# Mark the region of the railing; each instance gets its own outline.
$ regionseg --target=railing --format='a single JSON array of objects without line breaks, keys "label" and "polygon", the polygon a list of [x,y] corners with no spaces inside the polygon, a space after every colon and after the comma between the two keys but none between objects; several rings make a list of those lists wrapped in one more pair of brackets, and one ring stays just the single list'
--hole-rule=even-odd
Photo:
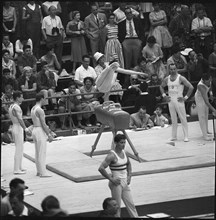
[{"label": "railing", "polygon": [[[67,112],[64,113],[50,114],[45,115],[45,118],[57,117],[62,116],[70,116],[79,114],[94,113],[94,111],[85,111],[73,112],[69,109],[66,109]],[[94,92],[90,93],[73,94],[59,95],[45,98],[48,99],[54,99],[67,98],[67,106],[69,106],[69,98],[72,97],[77,96],[81,96],[93,94],[101,95],[104,93],[98,92]],[[72,130],[75,126],[73,122],[73,121],[72,117],[69,117],[69,123],[71,133],[72,131]],[[123,89],[119,90],[115,90],[109,92],[111,93],[118,92],[123,92],[127,90],[128,89]],[[26,99],[22,101],[24,102],[35,101],[35,98],[30,98],[32,99]],[[128,109],[136,107],[134,106],[125,106],[121,108],[124,109]],[[26,116],[22,118],[24,119],[31,120],[31,118],[30,116]],[[190,98],[190,99],[187,100],[186,103],[193,102],[194,100]],[[150,86],[147,88],[156,88],[160,86],[156,85],[154,86]],[[169,103],[167,102],[161,102],[160,105],[166,105]],[[2,104],[11,104],[14,102],[2,102]],[[1,122],[8,122],[12,120],[8,119],[6,120],[1,120]],[[216,97],[213,98],[216,99]]]}]

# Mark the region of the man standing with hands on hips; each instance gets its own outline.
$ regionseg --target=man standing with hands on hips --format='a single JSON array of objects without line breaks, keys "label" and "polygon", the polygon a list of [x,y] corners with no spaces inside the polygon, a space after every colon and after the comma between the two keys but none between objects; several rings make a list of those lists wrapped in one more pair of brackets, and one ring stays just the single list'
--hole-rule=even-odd
[{"label": "man standing with hands on hips", "polygon": [[[131,180],[132,170],[130,161],[126,154],[124,150],[126,141],[125,142],[126,138],[125,135],[121,134],[117,134],[114,138],[115,145],[116,145],[114,150],[111,150],[104,160],[101,164],[98,170],[103,176],[109,180],[109,187],[111,191],[112,197],[113,198],[117,201],[119,208],[119,210],[116,217],[120,217],[121,213],[121,199],[122,199],[129,213],[130,217],[136,218],[138,216],[132,197],[129,184],[130,184]],[[109,166],[112,173],[112,175],[109,175],[105,169]]]},{"label": "man standing with hands on hips", "polygon": [[52,142],[54,138],[53,137],[50,132],[49,128],[46,124],[45,119],[45,115],[44,110],[41,108],[45,103],[44,93],[40,92],[36,94],[36,104],[31,110],[31,116],[33,124],[33,129],[32,134],[33,140],[35,144],[35,161],[36,165],[37,173],[36,175],[40,177],[52,177],[46,173],[46,165],[45,161],[46,157],[47,139],[47,135],[48,137],[49,142]]},{"label": "man standing with hands on hips", "polygon": [[[169,70],[169,74],[171,74],[165,78],[162,83],[160,87],[160,90],[164,99],[168,102],[169,109],[171,117],[172,123],[172,136],[171,141],[173,141],[177,140],[177,125],[178,127],[177,115],[177,113],[179,117],[182,125],[184,137],[184,142],[188,142],[189,141],[188,136],[188,126],[187,122],[185,106],[184,102],[189,98],[193,90],[193,86],[192,85],[186,78],[179,74],[178,74],[176,66],[173,62],[168,66]],[[187,95],[183,97],[183,94],[184,86],[188,87]],[[168,97],[164,92],[164,86],[168,86]]]},{"label": "man standing with hands on hips", "polygon": [[26,173],[24,169],[22,168],[23,148],[24,137],[23,130],[27,133],[30,134],[32,134],[31,133],[28,128],[26,128],[25,124],[22,118],[22,110],[20,107],[21,102],[22,104],[23,99],[23,95],[21,91],[14,91],[13,95],[14,103],[10,105],[9,109],[9,113],[11,120],[13,124],[12,129],[12,133],[13,139],[15,143],[16,151],[15,149],[14,168],[14,174],[24,174]]}]

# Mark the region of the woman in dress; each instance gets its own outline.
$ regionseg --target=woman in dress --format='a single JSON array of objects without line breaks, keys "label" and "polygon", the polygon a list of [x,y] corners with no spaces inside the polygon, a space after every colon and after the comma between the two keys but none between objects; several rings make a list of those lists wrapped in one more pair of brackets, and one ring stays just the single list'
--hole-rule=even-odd
[{"label": "woman in dress", "polygon": [[118,25],[114,23],[115,18],[115,14],[110,14],[109,17],[109,22],[106,26],[107,37],[108,39],[105,46],[105,60],[106,62],[110,62],[112,59],[113,54],[117,54],[117,55],[119,62],[121,68],[124,68],[124,60],[123,55],[122,48],[121,44],[118,39]]},{"label": "woman in dress", "polygon": [[41,25],[43,18],[41,10],[41,6],[39,4],[35,4],[35,1],[29,1],[29,3],[24,6],[23,9],[22,19],[26,21],[25,26],[26,29],[25,30],[26,34],[30,37],[33,43],[33,53],[36,57],[38,60],[39,56],[39,52],[41,35]]},{"label": "woman in dress", "polygon": [[216,117],[216,109],[209,103],[208,96],[208,92],[210,91],[210,96],[212,96],[212,92],[210,90],[211,86],[211,78],[209,74],[203,74],[203,75],[200,81],[197,86],[197,90],[195,94],[195,100],[198,112],[198,116],[201,130],[203,135],[204,140],[208,140],[206,141],[212,140],[211,135],[210,137],[211,133],[208,130],[208,119],[209,107],[212,111],[214,116]]},{"label": "woman in dress", "polygon": [[10,39],[13,44],[15,43],[16,37],[16,31],[17,19],[16,12],[14,7],[10,6],[10,1],[5,1],[3,7],[3,28],[4,32],[8,33],[10,35]]},{"label": "woman in dress", "polygon": [[147,45],[143,48],[142,53],[143,57],[147,60],[147,68],[149,69],[150,75],[157,74],[158,78],[162,80],[166,75],[166,70],[164,65],[162,61],[163,55],[163,53],[160,46],[156,42],[156,40],[154,36],[150,36],[147,40]]},{"label": "woman in dress", "polygon": [[75,73],[76,66],[82,62],[82,56],[88,53],[87,52],[84,36],[85,34],[84,28],[84,24],[83,21],[80,20],[80,12],[78,11],[74,11],[72,14],[72,20],[69,22],[68,23],[66,27],[66,32],[71,38],[71,60],[73,63],[73,73]]},{"label": "woman in dress", "polygon": [[[90,94],[82,95],[84,93],[93,93],[98,92],[95,86],[93,86],[94,82],[94,79],[91,77],[85,77],[84,80],[84,84],[80,89],[81,94],[82,97],[81,102],[81,106],[83,111],[94,111],[94,107],[95,107],[100,104],[97,98],[97,94]],[[86,124],[87,126],[91,126],[90,121],[90,117],[91,117],[93,113],[85,113],[84,115],[83,113],[83,118],[86,119]]]},{"label": "woman in dress", "polygon": [[[170,34],[166,25],[167,23],[167,19],[165,11],[161,10],[160,9],[159,3],[155,2],[153,5],[154,11],[153,11],[149,14],[149,18],[151,26],[150,29],[149,36],[153,35],[156,39],[156,41],[162,49],[170,48],[172,45],[173,44],[171,35]],[[165,58],[166,60],[166,57]]]}]

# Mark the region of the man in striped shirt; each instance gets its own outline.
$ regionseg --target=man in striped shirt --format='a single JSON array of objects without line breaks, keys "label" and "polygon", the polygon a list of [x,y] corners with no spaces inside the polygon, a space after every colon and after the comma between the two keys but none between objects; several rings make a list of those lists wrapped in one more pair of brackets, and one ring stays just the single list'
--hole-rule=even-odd
[{"label": "man in striped shirt", "polygon": [[[129,184],[130,184],[131,180],[131,174],[132,170],[130,161],[124,150],[126,141],[126,139],[125,135],[121,134],[117,134],[114,138],[115,145],[115,149],[110,151],[110,152],[100,166],[98,170],[103,176],[109,180],[109,185],[111,192],[112,196],[117,202],[119,206],[120,207],[121,207],[121,199],[122,199],[129,213],[130,217],[136,218],[138,216],[132,197]],[[106,170],[105,170],[109,165],[112,175],[108,174]],[[120,217],[121,212],[120,208],[118,212],[116,217]]]}]

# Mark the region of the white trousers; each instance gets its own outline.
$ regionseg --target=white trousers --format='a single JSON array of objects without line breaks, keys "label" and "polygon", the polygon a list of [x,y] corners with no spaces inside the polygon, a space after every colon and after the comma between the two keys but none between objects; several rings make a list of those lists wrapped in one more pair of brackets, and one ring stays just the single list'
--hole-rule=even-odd
[{"label": "white trousers", "polygon": [[47,140],[47,136],[41,127],[34,127],[32,133],[33,140],[35,144],[35,161],[37,172],[37,174],[42,175],[46,175],[46,156]]},{"label": "white trousers", "polygon": [[23,128],[19,125],[21,124],[13,124],[12,129],[12,134],[15,145],[16,150],[15,148],[14,166],[14,172],[18,172],[18,171],[22,170],[22,166],[23,152],[23,147],[24,139]]},{"label": "white trousers", "polygon": [[[47,90],[44,89],[40,91],[43,92],[44,96],[45,100],[46,99],[45,104],[46,105],[48,105],[48,99],[47,99],[45,98],[55,96],[55,93],[53,89],[49,89]],[[55,104],[56,104],[56,98],[54,98],[53,100],[52,98],[52,103]]]},{"label": "white trousers", "polygon": [[209,109],[207,105],[205,104],[204,100],[201,99],[195,95],[195,100],[197,108],[199,122],[202,133],[204,138],[207,138],[208,126],[208,117]]},{"label": "white trousers", "polygon": [[178,122],[177,113],[179,117],[181,122],[184,136],[184,138],[188,138],[188,126],[187,122],[185,106],[184,102],[179,102],[178,103],[177,98],[173,98],[169,103],[169,109],[171,117],[172,123],[172,139],[177,139],[177,132]]},{"label": "white trousers", "polygon": [[125,178],[126,179],[121,179],[121,184],[120,184],[117,186],[113,184],[113,183],[109,181],[109,187],[111,191],[112,196],[117,202],[119,206],[118,218],[121,214],[121,199],[122,199],[127,209],[130,216],[131,217],[135,218],[138,217],[138,214],[132,198],[130,187],[127,183],[127,179]]}]

